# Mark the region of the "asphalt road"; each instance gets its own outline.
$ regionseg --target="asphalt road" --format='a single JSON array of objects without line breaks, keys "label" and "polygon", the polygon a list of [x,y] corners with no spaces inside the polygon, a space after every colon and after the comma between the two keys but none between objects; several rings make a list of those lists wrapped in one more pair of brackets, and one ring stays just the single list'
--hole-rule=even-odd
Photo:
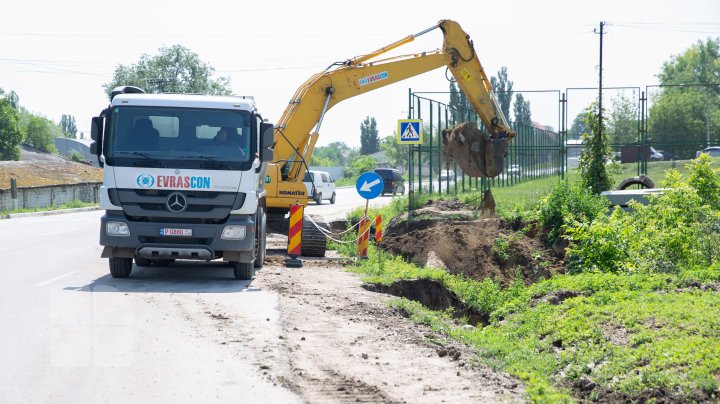
[{"label": "asphalt road", "polygon": [[[269,353],[280,336],[278,297],[272,292],[253,287],[251,283],[234,280],[230,267],[220,263],[174,265],[168,268],[134,267],[131,279],[112,279],[109,274],[107,260],[100,258],[99,236],[100,210],[47,216],[35,216],[0,220],[0,395],[4,403],[55,402],[297,402],[299,398],[280,381],[266,376],[262,369],[272,364],[275,375],[282,374],[287,362],[277,352],[277,363],[266,364]],[[306,213],[325,216],[326,220],[342,217],[348,210],[365,204],[353,188],[339,189],[336,204],[310,205]],[[380,197],[373,204],[389,203],[390,197]]]}]

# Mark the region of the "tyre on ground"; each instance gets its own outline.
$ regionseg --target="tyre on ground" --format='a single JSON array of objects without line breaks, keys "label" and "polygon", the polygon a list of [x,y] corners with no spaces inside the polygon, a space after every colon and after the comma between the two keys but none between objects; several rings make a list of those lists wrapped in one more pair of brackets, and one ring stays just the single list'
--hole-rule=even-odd
[{"label": "tyre on ground", "polygon": [[232,262],[234,274],[235,279],[242,280],[252,280],[255,272],[254,264],[252,262],[248,263],[244,262]]},{"label": "tyre on ground", "polygon": [[109,260],[109,267],[112,278],[129,278],[132,269],[133,258],[117,257],[110,257]]}]

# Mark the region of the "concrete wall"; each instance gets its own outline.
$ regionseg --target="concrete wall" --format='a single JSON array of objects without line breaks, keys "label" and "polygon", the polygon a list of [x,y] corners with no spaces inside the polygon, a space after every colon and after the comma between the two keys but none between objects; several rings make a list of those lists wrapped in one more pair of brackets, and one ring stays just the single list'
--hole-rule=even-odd
[{"label": "concrete wall", "polygon": [[80,153],[84,161],[88,162],[93,166],[98,167],[97,157],[90,153],[90,149],[89,145],[92,141],[88,139],[55,138],[55,145],[58,150],[59,154],[65,157],[70,158],[71,153],[75,151]]},{"label": "concrete wall", "polygon": [[60,185],[39,187],[17,188],[17,197],[14,201],[10,189],[0,190],[0,211],[8,211],[18,209],[22,209],[41,208],[60,205],[76,200],[89,203],[99,203],[98,191],[102,183],[82,183],[71,185]]}]

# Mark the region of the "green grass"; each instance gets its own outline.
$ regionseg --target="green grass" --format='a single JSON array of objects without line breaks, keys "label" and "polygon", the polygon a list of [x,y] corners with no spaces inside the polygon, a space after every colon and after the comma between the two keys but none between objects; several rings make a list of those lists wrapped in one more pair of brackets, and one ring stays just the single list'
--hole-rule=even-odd
[{"label": "green grass", "polygon": [[[662,390],[666,400],[709,401],[718,402],[720,390],[720,292],[720,264],[675,273],[635,274],[587,273],[559,276],[528,286],[518,282],[506,288],[489,279],[479,282],[451,274],[439,269],[420,267],[378,250],[371,245],[368,260],[359,261],[353,270],[361,274],[366,282],[388,284],[400,279],[433,279],[452,291],[471,309],[489,316],[490,324],[466,328],[448,312],[431,311],[418,303],[402,299],[394,299],[388,304],[409,314],[413,320],[427,325],[475,348],[480,361],[494,368],[506,371],[524,381],[528,400],[539,402],[571,402],[577,400],[580,393],[572,385],[585,375],[598,385],[584,399],[622,400],[619,395],[627,395],[631,400],[652,399],[651,392]],[[499,213],[525,215],[557,183],[558,177],[530,181],[506,188],[492,188]],[[391,205],[372,212],[371,216],[381,212],[386,221],[393,216],[407,214],[407,197],[394,199]],[[647,173],[659,187],[672,162],[650,162]],[[555,306],[540,299],[557,290],[572,291],[577,294]],[[636,175],[635,164],[622,166],[622,171],[614,175],[617,180]],[[471,192],[457,196],[462,201],[477,204],[481,193]],[[417,207],[440,196],[423,194],[418,198]],[[688,171],[682,163],[675,167],[686,179]],[[496,253],[501,254],[504,246],[497,242]],[[571,181],[577,178],[575,171],[568,174]],[[360,210],[352,213],[359,218]]]},{"label": "green grass", "polygon": [[[527,287],[517,284],[505,289],[491,280],[476,282],[434,268],[421,268],[372,249],[369,260],[360,262],[354,271],[362,273],[366,282],[388,284],[397,279],[431,279],[440,282],[457,295],[472,309],[490,315],[491,324],[467,329],[453,320],[449,313],[431,311],[417,303],[395,298],[390,304],[410,314],[412,319],[430,326],[476,348],[481,361],[495,368],[504,370],[525,381],[528,396],[532,401],[551,402],[572,401],[571,385],[585,374],[597,383],[596,398],[611,391],[639,398],[644,392],[660,388],[668,394],[691,397],[704,394],[717,400],[720,359],[720,302],[717,291],[698,289],[699,284],[720,282],[720,267],[686,273],[681,276],[663,274],[647,275],[587,274],[559,276]],[[531,301],[556,290],[577,291],[579,296],[565,300],[560,306],[541,303],[531,306]]]},{"label": "green grass", "polygon": [[46,207],[38,208],[31,208],[12,210],[0,211],[0,217],[5,217],[10,214],[23,213],[27,213],[49,211],[57,210],[78,208],[98,206],[98,203],[88,203],[77,200],[74,200],[67,203],[59,205],[54,205]]}]

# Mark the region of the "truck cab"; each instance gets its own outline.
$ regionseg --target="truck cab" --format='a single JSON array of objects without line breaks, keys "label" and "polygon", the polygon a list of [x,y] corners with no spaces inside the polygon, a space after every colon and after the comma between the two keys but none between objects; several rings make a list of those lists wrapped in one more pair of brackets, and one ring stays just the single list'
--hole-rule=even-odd
[{"label": "truck cab", "polygon": [[92,121],[91,134],[95,142],[91,147],[104,169],[104,178],[100,193],[100,206],[105,212],[101,219],[100,244],[104,246],[102,257],[108,258],[112,277],[123,278],[130,276],[133,259],[138,266],[165,265],[177,259],[205,261],[220,259],[232,263],[235,278],[249,280],[264,261],[266,210],[264,185],[267,163],[272,157],[273,125],[263,122],[252,98],[180,94],[146,94],[133,86],[114,90],[110,106]]}]

